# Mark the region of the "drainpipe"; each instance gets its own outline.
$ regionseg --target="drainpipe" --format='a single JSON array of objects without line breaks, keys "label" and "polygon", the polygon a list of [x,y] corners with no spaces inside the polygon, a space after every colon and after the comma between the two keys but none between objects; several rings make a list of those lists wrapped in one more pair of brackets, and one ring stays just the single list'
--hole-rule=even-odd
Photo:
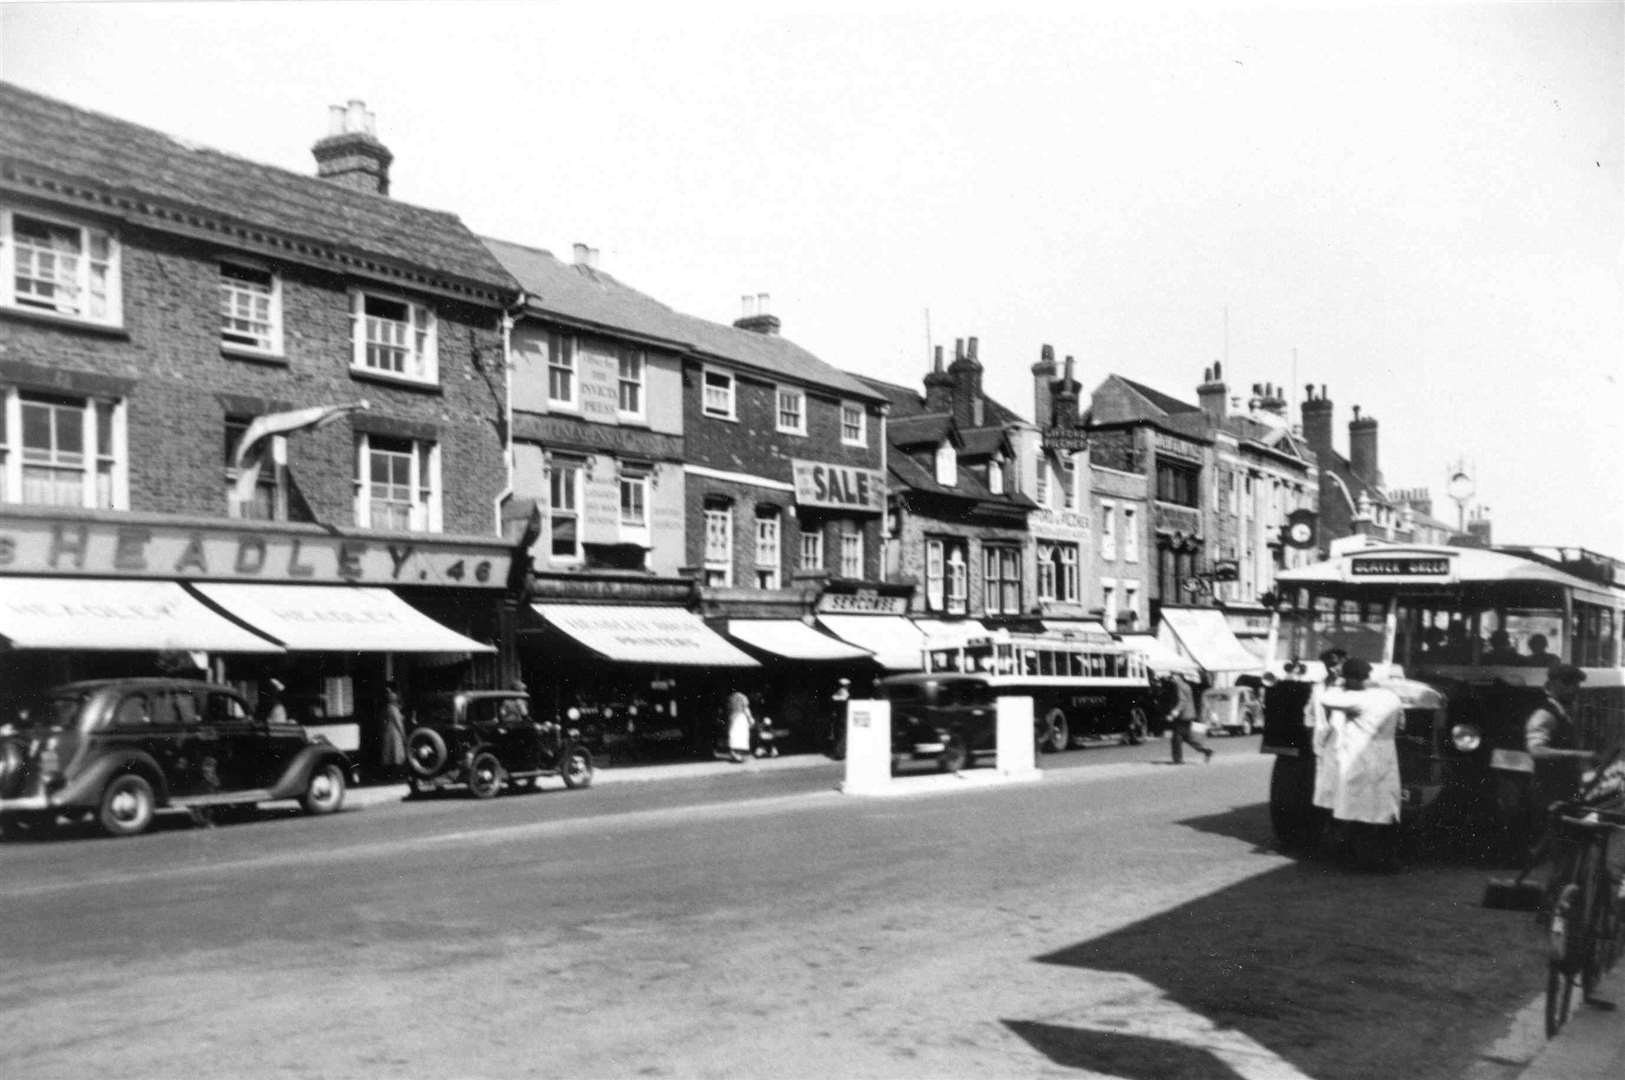
[{"label": "drainpipe", "polygon": [[[881,563],[878,569],[877,581],[884,582],[888,580],[888,568],[892,545],[901,543],[900,536],[894,540],[888,535],[891,511],[888,463],[889,442],[887,428],[887,421],[890,407],[889,402],[883,402],[879,408],[880,422],[879,428],[880,450],[880,474],[886,489],[881,519],[882,530],[880,547]],[[901,530],[901,518],[899,510],[899,533]]]},{"label": "drainpipe", "polygon": [[513,368],[512,349],[512,334],[515,310],[522,313],[527,301],[526,293],[521,292],[514,304],[504,310],[499,320],[502,342],[501,350],[505,483],[503,489],[495,496],[493,508],[496,535],[501,536],[503,528],[502,517],[503,506],[513,495],[515,465],[513,454],[513,415],[511,373]]}]

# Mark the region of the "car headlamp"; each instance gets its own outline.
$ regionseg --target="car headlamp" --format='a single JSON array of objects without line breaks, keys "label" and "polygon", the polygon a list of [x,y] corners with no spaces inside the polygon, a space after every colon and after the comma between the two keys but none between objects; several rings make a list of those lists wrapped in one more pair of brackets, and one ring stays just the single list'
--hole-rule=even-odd
[{"label": "car headlamp", "polygon": [[567,718],[573,721],[580,720],[581,712],[579,708],[573,706],[568,709],[566,714]]},{"label": "car headlamp", "polygon": [[1452,743],[1457,751],[1464,753],[1470,753],[1478,749],[1482,741],[1482,734],[1477,726],[1469,723],[1459,723],[1452,726],[1450,734]]}]

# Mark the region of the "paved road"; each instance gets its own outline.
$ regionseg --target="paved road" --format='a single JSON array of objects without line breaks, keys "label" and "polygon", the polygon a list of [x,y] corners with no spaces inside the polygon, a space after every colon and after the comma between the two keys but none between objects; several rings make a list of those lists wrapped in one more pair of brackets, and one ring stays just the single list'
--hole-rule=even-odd
[{"label": "paved road", "polygon": [[0,1021],[8,1077],[828,1076],[1409,1077],[1461,1077],[1536,990],[1538,943],[1522,919],[1477,908],[1481,868],[1425,867],[1394,878],[1355,875],[1274,855],[1260,798],[1268,765],[1249,740],[1231,740],[1211,766],[1155,766],[1161,748],[1082,751],[1047,759],[1043,782],[892,799],[853,798],[832,792],[836,766],[671,784],[614,785],[501,799],[373,807],[327,819],[277,818],[211,829],[171,828],[131,841],[81,840],[0,848],[0,954],[7,958]]}]

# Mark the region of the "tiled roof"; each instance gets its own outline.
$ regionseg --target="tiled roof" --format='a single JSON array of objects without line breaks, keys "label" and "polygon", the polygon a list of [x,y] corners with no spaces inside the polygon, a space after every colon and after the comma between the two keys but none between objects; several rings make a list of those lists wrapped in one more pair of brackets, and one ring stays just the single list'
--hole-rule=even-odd
[{"label": "tiled roof", "polygon": [[1200,412],[1199,407],[1182,401],[1130,379],[1114,375],[1117,379],[1143,397],[1159,410],[1171,416],[1183,413]]},{"label": "tiled roof", "polygon": [[711,358],[864,401],[879,401],[883,396],[862,381],[838,369],[782,336],[741,329],[678,312],[600,269],[564,262],[548,251],[487,237],[484,242],[494,257],[517,279],[531,311],[603,328],[606,333],[621,332],[666,343],[675,350]]},{"label": "tiled roof", "polygon": [[420,207],[191,144],[152,129],[80,108],[0,81],[0,167],[8,186],[16,187],[20,176],[42,174],[58,183],[54,198],[84,199],[75,187],[93,189],[94,201],[105,208],[108,195],[134,219],[160,229],[173,220],[179,232],[185,221],[157,214],[182,208],[233,225],[366,255],[396,266],[435,272],[505,294],[513,289],[509,276],[455,214]]},{"label": "tiled roof", "polygon": [[940,443],[954,431],[951,419],[947,414],[935,413],[888,419],[887,430],[889,441],[895,446],[913,446],[928,443]]}]

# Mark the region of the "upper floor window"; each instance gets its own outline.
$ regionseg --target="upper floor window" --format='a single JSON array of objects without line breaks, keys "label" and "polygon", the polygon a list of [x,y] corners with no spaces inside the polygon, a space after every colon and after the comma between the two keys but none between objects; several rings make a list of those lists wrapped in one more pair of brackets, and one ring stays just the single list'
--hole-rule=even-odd
[{"label": "upper floor window", "polygon": [[703,373],[703,388],[702,411],[705,415],[729,419],[735,419],[735,381],[732,373],[706,368]]},{"label": "upper floor window", "polygon": [[1115,504],[1103,502],[1100,506],[1100,553],[1102,558],[1114,560],[1117,556],[1117,517]]},{"label": "upper floor window", "polygon": [[799,565],[802,570],[822,570],[824,566],[824,540],[822,530],[816,527],[803,526],[799,540],[800,556]]},{"label": "upper floor window", "polygon": [[988,489],[994,494],[1004,494],[1004,488],[1005,466],[1002,458],[994,458],[988,464]]},{"label": "upper floor window", "polygon": [[352,295],[352,314],[354,325],[354,367],[369,372],[417,382],[434,383],[438,380],[436,317],[427,307],[402,299],[355,291]]},{"label": "upper floor window", "polygon": [[841,408],[841,438],[844,445],[862,446],[866,445],[866,413],[862,405],[843,401]]},{"label": "upper floor window", "polygon": [[1139,558],[1139,539],[1137,517],[1135,508],[1124,506],[1123,511],[1123,530],[1122,543],[1124,559],[1129,562],[1137,562]]},{"label": "upper floor window", "polygon": [[776,390],[776,428],[779,432],[800,435],[806,435],[806,405],[805,394],[799,389],[781,387]]},{"label": "upper floor window", "polygon": [[577,358],[576,341],[572,336],[560,334],[550,334],[548,341],[548,400],[550,405],[571,408],[578,408],[576,368]]},{"label": "upper floor window", "polygon": [[1063,509],[1067,511],[1073,511],[1077,509],[1078,502],[1077,495],[1077,474],[1075,460],[1069,456],[1061,462],[1061,481]]},{"label": "upper floor window", "polygon": [[929,610],[942,610],[945,598],[945,556],[943,541],[934,539],[926,541],[926,605]]},{"label": "upper floor window", "polygon": [[0,500],[14,503],[96,509],[123,509],[127,506],[127,460],[124,404],[120,401],[38,395],[6,388],[0,413]]},{"label": "upper floor window", "polygon": [[864,538],[862,532],[855,526],[849,526],[841,533],[840,568],[841,577],[851,579],[859,579],[863,578]]},{"label": "upper floor window", "polygon": [[280,279],[274,273],[266,269],[232,263],[221,263],[219,270],[219,287],[222,343],[226,346],[266,354],[279,354],[282,350],[281,301]]},{"label": "upper floor window", "polygon": [[121,322],[119,287],[119,246],[110,232],[71,222],[3,208],[0,212],[0,304],[112,325]]},{"label": "upper floor window", "polygon": [[951,614],[963,614],[967,612],[968,596],[968,572],[967,549],[964,541],[948,543],[947,551],[946,610]]},{"label": "upper floor window", "polygon": [[1050,508],[1049,460],[1046,454],[1041,449],[1036,453],[1034,501],[1041,507]]},{"label": "upper floor window", "polygon": [[704,508],[704,584],[709,587],[727,587],[732,585],[733,527],[731,502],[721,499],[707,499]]},{"label": "upper floor window", "polygon": [[547,529],[550,556],[552,560],[566,562],[579,560],[582,555],[580,529],[582,495],[583,461],[559,455],[551,455],[547,466],[548,488]]},{"label": "upper floor window", "polygon": [[648,496],[649,476],[641,472],[623,472],[620,478],[620,523],[623,533],[629,530],[635,532],[647,530],[649,525],[648,510]]},{"label": "upper floor window", "polygon": [[937,448],[935,455],[935,479],[938,484],[947,487],[954,487],[957,476],[957,456],[953,447],[950,443],[945,442]]},{"label": "upper floor window", "polygon": [[755,571],[756,587],[760,589],[777,589],[780,585],[780,531],[781,515],[777,507],[759,507],[756,516],[756,536]]},{"label": "upper floor window", "polygon": [[991,614],[1021,614],[1021,553],[1019,548],[989,547],[985,549],[985,609]]},{"label": "upper floor window", "polygon": [[429,441],[396,438],[364,433],[358,437],[357,520],[360,527],[392,531],[437,532],[441,530],[440,454],[438,444]]},{"label": "upper floor window", "polygon": [[246,500],[239,500],[237,489],[240,473],[235,463],[238,447],[252,421],[251,417],[227,417],[224,426],[224,455],[228,516],[252,520],[287,521],[287,505],[285,473],[286,436],[275,435],[262,439],[252,449],[243,467],[255,473],[254,485]]},{"label": "upper floor window", "polygon": [[1199,470],[1172,462],[1159,460],[1156,466],[1157,500],[1195,508],[1199,504]]},{"label": "upper floor window", "polygon": [[1056,543],[1038,543],[1037,548],[1038,592],[1040,600],[1068,603],[1079,601],[1078,550],[1077,545]]},{"label": "upper floor window", "polygon": [[645,358],[642,352],[624,348],[619,354],[618,367],[618,412],[623,416],[642,417],[644,412]]}]

